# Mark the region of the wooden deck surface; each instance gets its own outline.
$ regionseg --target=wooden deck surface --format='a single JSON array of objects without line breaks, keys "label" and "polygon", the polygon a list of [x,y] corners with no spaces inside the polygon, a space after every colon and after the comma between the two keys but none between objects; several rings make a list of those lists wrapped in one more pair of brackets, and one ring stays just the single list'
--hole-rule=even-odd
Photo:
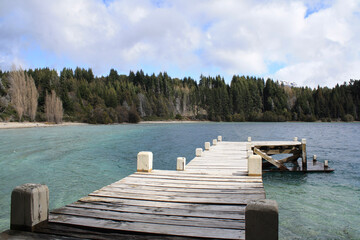
[{"label": "wooden deck surface", "polygon": [[[224,239],[245,239],[245,207],[250,200],[265,199],[265,193],[261,176],[257,177],[247,176],[246,142],[220,142],[215,146],[211,146],[210,151],[204,151],[202,157],[195,157],[186,167],[186,171],[154,170],[150,173],[135,173],[121,180],[94,192],[72,204],[66,206],[62,208],[51,211],[49,218],[49,224],[38,231],[45,233],[56,233],[71,237],[85,237],[91,235],[99,239],[110,239],[116,237],[121,239],[117,233],[134,233],[141,237],[155,235],[161,238],[175,236],[175,238],[188,237]],[[97,231],[107,232],[103,235],[93,233]],[[111,232],[110,238],[105,237]]]}]

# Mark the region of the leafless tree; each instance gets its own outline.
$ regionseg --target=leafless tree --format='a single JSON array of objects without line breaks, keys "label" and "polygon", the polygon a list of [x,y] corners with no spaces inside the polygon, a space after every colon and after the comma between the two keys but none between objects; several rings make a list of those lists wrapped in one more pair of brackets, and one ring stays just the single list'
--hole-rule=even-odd
[{"label": "leafless tree", "polygon": [[24,115],[28,116],[33,122],[35,120],[38,102],[38,92],[35,85],[34,81],[32,77],[24,73],[24,71],[20,69],[21,70],[14,70],[10,72],[9,77],[10,87],[9,92],[11,99],[11,103],[17,112],[20,121]]},{"label": "leafless tree", "polygon": [[53,90],[52,89],[51,94],[46,93],[45,106],[45,112],[48,123],[49,122],[61,123],[62,122],[63,114],[63,109],[62,102],[59,97],[56,96],[56,92]]},{"label": "leafless tree", "polygon": [[16,71],[14,70],[10,72],[9,76],[10,88],[9,93],[11,97],[11,102],[16,111],[17,111],[19,119],[21,120],[25,111],[26,101],[26,84],[25,75],[23,71],[20,70]]},{"label": "leafless tree", "polygon": [[27,97],[26,102],[26,109],[25,113],[29,116],[32,121],[34,121],[36,116],[37,109],[38,103],[38,99],[39,95],[33,79],[31,76],[26,76],[26,92],[27,90],[26,97]]}]

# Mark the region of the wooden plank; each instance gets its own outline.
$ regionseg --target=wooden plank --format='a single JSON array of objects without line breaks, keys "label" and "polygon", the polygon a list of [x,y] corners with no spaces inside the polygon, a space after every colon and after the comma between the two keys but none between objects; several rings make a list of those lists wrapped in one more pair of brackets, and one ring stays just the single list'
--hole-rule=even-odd
[{"label": "wooden plank", "polygon": [[297,141],[253,141],[251,142],[252,146],[297,146],[301,145],[301,142]]},{"label": "wooden plank", "polygon": [[79,202],[94,203],[107,203],[115,205],[121,208],[123,205],[132,206],[139,207],[137,206],[150,207],[159,207],[164,208],[179,209],[199,211],[229,211],[240,212],[244,211],[245,204],[224,205],[220,204],[214,204],[210,205],[195,203],[187,203],[173,202],[151,201],[132,199],[125,199],[108,197],[94,196],[87,196],[80,199]]},{"label": "wooden plank", "polygon": [[[70,225],[55,223],[49,223],[44,225],[39,229],[35,230],[39,233],[52,234],[70,237],[70,239],[85,239],[108,240],[160,240],[189,240],[189,237],[185,237],[165,235],[160,235],[148,233],[143,233],[139,232],[137,233],[133,232],[119,231],[113,231],[99,228],[79,227],[75,225]],[[62,239],[58,237],[54,239]],[[64,239],[69,239],[68,237]],[[18,240],[18,238],[15,239]]]},{"label": "wooden plank", "polygon": [[262,180],[256,179],[239,179],[239,181],[207,181],[199,179],[193,179],[187,180],[189,179],[169,178],[163,178],[155,176],[147,176],[139,177],[131,176],[131,175],[113,184],[118,184],[132,182],[147,183],[151,182],[152,183],[162,183],[166,184],[168,183],[181,184],[185,184],[198,185],[196,184],[211,186],[220,186],[218,185],[225,186],[240,186],[247,183],[262,183]]},{"label": "wooden plank", "polygon": [[0,239],[7,240],[67,240],[76,239],[73,237],[69,238],[69,237],[53,235],[54,234],[43,234],[30,232],[20,231],[11,230],[7,230],[7,231],[0,233]]},{"label": "wooden plank", "polygon": [[236,229],[207,228],[203,227],[182,226],[161,224],[145,223],[118,221],[99,219],[90,218],[77,216],[61,215],[57,215],[51,214],[48,221],[55,223],[55,222],[87,227],[97,228],[121,231],[130,231],[135,232],[150,233],[170,235],[180,236],[199,237],[206,238],[229,239],[245,239],[245,231]]},{"label": "wooden plank", "polygon": [[[133,174],[123,179],[137,178],[140,179],[154,179],[161,180],[159,179],[172,180],[180,181],[182,182],[186,180],[187,181],[196,181],[196,182],[200,181],[222,183],[222,182],[229,183],[229,182],[233,183],[254,182],[262,182],[262,179],[257,177],[258,178],[237,177],[239,178],[219,178],[201,177],[181,176],[175,176],[177,175],[171,176],[156,175],[146,174]],[[120,183],[123,181],[119,181],[116,183]]]},{"label": "wooden plank", "polygon": [[[145,213],[159,215],[185,216],[192,217],[203,217],[217,219],[222,219],[245,220],[245,205],[240,205],[235,208],[231,211],[204,210],[188,209],[175,208],[161,207],[137,206],[125,205],[124,204],[120,205],[111,203],[99,202],[83,202],[79,201],[72,204],[66,206],[72,207],[85,208],[105,210],[109,210],[121,212],[136,213]],[[238,208],[238,211],[234,210]]]},{"label": "wooden plank", "polygon": [[260,176],[231,176],[225,175],[227,176],[218,175],[214,175],[203,172],[203,173],[198,172],[186,171],[179,171],[161,170],[153,170],[153,171],[149,173],[139,172],[133,173],[136,175],[142,176],[143,175],[149,175],[168,176],[185,177],[194,177],[200,178],[202,177],[207,178],[234,179],[240,179],[245,178],[252,179],[250,178],[257,179],[262,179],[262,177]]},{"label": "wooden plank", "polygon": [[[211,197],[218,196],[226,198],[229,197],[241,197],[241,195],[246,194],[264,194],[265,192],[263,188],[243,189],[235,191],[226,191],[226,190],[214,192],[207,192],[205,191],[201,192],[197,192],[189,191],[186,189],[182,189],[182,191],[176,191],[158,190],[138,189],[134,188],[130,188],[114,187],[110,186],[108,187],[104,187],[97,191],[100,191],[110,191],[116,193],[120,195],[124,193],[150,195],[161,196],[159,195],[168,196],[178,196],[180,195],[184,197]],[[96,191],[94,193],[98,192]]]},{"label": "wooden plank", "polygon": [[118,186],[120,187],[124,185],[134,186],[137,185],[149,186],[158,187],[168,187],[186,189],[190,188],[193,189],[230,189],[228,190],[235,189],[239,189],[258,188],[263,188],[263,183],[241,183],[241,185],[237,184],[236,186],[229,184],[231,185],[208,185],[204,183],[199,182],[199,184],[191,184],[175,183],[157,182],[145,181],[139,182],[134,180],[132,181],[128,180],[125,182],[112,184],[111,186]]},{"label": "wooden plank", "polygon": [[115,192],[116,190],[129,191],[133,190],[138,191],[144,191],[140,193],[150,192],[155,193],[156,193],[160,191],[169,192],[183,192],[199,194],[207,193],[208,194],[221,194],[240,193],[253,190],[254,191],[266,191],[262,188],[258,187],[246,187],[239,189],[204,189],[188,188],[186,189],[177,187],[159,186],[154,186],[140,185],[142,184],[136,185],[132,185],[124,184],[120,186],[118,185],[110,185],[103,188],[114,188]]},{"label": "wooden plank", "polygon": [[261,193],[253,194],[243,194],[239,196],[232,197],[228,196],[225,198],[221,196],[206,197],[200,196],[202,197],[189,197],[181,195],[182,194],[176,195],[166,195],[168,196],[158,195],[159,196],[150,195],[125,193],[118,194],[114,192],[108,191],[102,191],[98,190],[88,195],[91,196],[99,196],[119,198],[133,199],[144,200],[152,200],[170,202],[194,203],[213,204],[247,204],[250,200],[264,199],[266,195]]},{"label": "wooden plank", "polygon": [[212,218],[181,216],[162,215],[139,213],[131,213],[98,209],[90,208],[83,208],[71,207],[67,206],[62,208],[56,209],[51,211],[51,214],[62,215],[66,215],[86,217],[93,218],[109,220],[134,222],[149,223],[163,224],[174,225],[189,226],[200,227],[219,228],[230,229],[245,229],[245,220],[234,220],[222,218],[214,219]]}]

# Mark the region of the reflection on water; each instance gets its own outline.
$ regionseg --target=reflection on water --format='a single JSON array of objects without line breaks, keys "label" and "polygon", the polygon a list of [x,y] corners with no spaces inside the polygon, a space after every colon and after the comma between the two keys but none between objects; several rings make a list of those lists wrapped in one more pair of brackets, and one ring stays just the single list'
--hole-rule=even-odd
[{"label": "reflection on water", "polygon": [[176,170],[176,157],[183,156],[189,160],[193,158],[196,147],[202,147],[205,141],[209,141],[219,135],[228,141],[247,141],[247,137],[251,136],[253,140],[292,140],[294,136],[307,139],[308,156],[317,155],[319,161],[329,160],[330,167],[335,168],[335,173],[313,173],[309,174],[297,173],[265,173],[264,182],[267,198],[278,200],[280,214],[280,239],[360,239],[360,169],[359,160],[360,127],[358,123],[195,123],[193,124],[155,124],[96,126],[74,126],[47,128],[0,130],[0,231],[7,229],[9,225],[10,197],[12,189],[18,185],[29,182],[48,184],[50,191],[50,208],[56,208],[72,202],[93,191],[118,180],[134,172],[136,168],[136,156],[139,151],[152,151],[154,155],[154,168]]}]

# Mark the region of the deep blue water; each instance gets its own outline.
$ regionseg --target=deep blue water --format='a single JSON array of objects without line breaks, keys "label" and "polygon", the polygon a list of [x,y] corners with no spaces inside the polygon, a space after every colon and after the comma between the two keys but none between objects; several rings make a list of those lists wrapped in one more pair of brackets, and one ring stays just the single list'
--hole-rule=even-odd
[{"label": "deep blue water", "polygon": [[184,156],[189,160],[194,157],[196,147],[203,147],[203,143],[222,135],[224,140],[235,141],[246,141],[249,135],[254,140],[291,140],[294,136],[307,139],[308,157],[316,153],[319,161],[328,160],[331,167],[336,169],[334,173],[313,173],[309,174],[295,173],[265,173],[264,181],[267,198],[278,201],[280,212],[280,239],[360,239],[360,160],[359,156],[360,134],[360,123],[190,123],[188,124],[149,124],[127,125],[73,126],[62,127],[0,130],[0,232],[9,227],[10,197],[12,189],[18,185],[30,182],[47,184],[50,190],[50,208],[56,208],[75,201],[93,191],[118,180],[136,171],[136,156],[139,151],[152,151],[154,155],[154,168],[175,170],[177,156]]}]

